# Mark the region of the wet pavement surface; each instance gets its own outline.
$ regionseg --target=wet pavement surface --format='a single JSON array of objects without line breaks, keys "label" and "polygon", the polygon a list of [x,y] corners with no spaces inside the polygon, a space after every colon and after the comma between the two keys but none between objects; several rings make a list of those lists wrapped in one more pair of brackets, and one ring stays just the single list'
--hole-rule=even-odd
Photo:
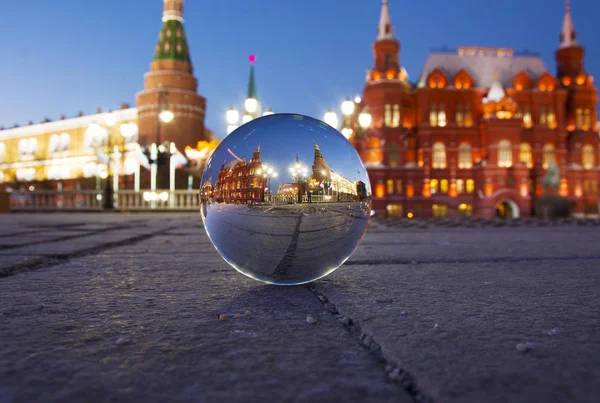
[{"label": "wet pavement surface", "polygon": [[397,220],[373,220],[359,249],[339,270],[307,286],[281,287],[261,284],[234,271],[217,253],[204,231],[199,214],[89,214],[0,214],[0,402],[167,402],[259,401],[442,402],[595,402],[600,394],[600,292],[600,227],[597,221]]}]

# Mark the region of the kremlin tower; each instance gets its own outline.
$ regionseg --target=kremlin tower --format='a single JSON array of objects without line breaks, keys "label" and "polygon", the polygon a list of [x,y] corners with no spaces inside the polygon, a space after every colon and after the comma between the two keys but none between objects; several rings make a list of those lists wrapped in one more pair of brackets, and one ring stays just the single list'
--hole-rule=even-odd
[{"label": "kremlin tower", "polygon": [[[206,99],[197,93],[197,80],[193,74],[193,68],[183,23],[183,0],[164,0],[163,24],[151,66],[150,72],[146,73],[144,79],[144,90],[137,94],[136,101],[138,112],[139,140],[141,145],[148,145],[155,142],[161,144],[166,141],[175,143],[178,149],[182,150],[187,146],[195,147],[198,141],[212,139],[213,135],[204,126]],[[167,123],[159,118],[160,113],[166,110],[173,112],[172,121]]]}]

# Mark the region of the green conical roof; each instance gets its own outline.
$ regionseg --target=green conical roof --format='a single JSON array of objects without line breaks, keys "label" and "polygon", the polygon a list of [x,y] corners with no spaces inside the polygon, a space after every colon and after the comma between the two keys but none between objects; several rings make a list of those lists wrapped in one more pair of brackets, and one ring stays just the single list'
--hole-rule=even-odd
[{"label": "green conical roof", "polygon": [[325,159],[324,158],[317,144],[314,141],[314,147],[315,151],[314,155],[315,161],[318,157],[319,158]]},{"label": "green conical roof", "polygon": [[248,98],[258,99],[257,96],[256,85],[254,71],[254,65],[250,65],[250,75],[248,87]]},{"label": "green conical roof", "polygon": [[173,60],[191,63],[191,59],[189,54],[189,50],[183,25],[181,21],[173,19],[171,19],[164,22],[159,38],[153,61],[166,60]]}]

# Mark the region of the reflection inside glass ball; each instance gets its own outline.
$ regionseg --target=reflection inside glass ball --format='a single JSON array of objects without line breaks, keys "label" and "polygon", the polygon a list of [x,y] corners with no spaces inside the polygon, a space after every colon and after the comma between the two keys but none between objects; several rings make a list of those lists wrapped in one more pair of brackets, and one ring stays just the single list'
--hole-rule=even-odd
[{"label": "reflection inside glass ball", "polygon": [[366,231],[371,210],[371,188],[366,170],[351,143],[335,129],[316,119],[294,114],[275,114],[253,120],[238,128],[224,139],[211,156],[205,169],[200,192],[202,218],[207,232],[214,246],[224,259],[237,270],[247,276],[266,283],[282,285],[295,285],[313,281],[329,274],[340,266],[354,253]]}]

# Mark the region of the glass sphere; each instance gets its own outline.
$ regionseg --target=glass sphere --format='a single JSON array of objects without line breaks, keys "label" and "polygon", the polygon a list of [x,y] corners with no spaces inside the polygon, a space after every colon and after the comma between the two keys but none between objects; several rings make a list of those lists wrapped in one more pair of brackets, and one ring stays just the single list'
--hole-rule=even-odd
[{"label": "glass sphere", "polygon": [[206,165],[200,188],[201,214],[206,231],[212,243],[224,259],[240,273],[265,283],[281,285],[295,285],[314,281],[327,275],[339,267],[353,254],[363,237],[370,217],[372,192],[367,172],[351,143],[335,129],[316,119],[295,114],[275,114],[255,119],[238,128],[226,137],[215,150]]}]

